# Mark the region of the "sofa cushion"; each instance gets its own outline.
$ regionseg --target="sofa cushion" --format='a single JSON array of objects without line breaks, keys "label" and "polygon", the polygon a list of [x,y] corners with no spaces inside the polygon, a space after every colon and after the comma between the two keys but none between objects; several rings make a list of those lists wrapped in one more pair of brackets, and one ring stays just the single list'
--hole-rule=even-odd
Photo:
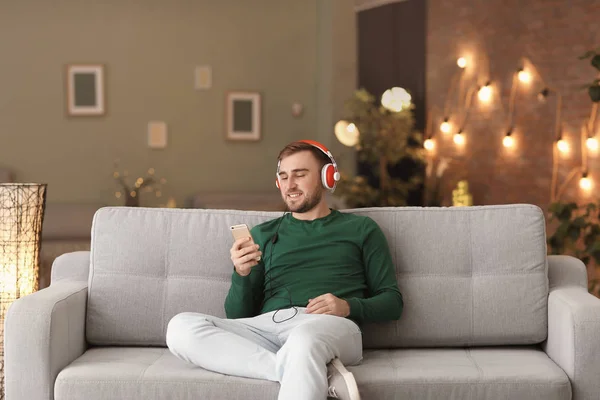
[{"label": "sofa cushion", "polygon": [[[363,361],[359,366],[349,367],[355,376],[363,399],[376,399],[380,400],[404,398],[419,399],[495,399],[528,400],[532,399],[565,400],[572,398],[569,377],[540,350],[532,348],[477,348],[473,349],[407,349],[386,351],[378,350],[365,351]],[[165,348],[92,348],[60,372],[55,383],[55,400],[99,399],[128,400],[169,399],[173,400],[196,399],[210,400],[232,399],[265,400],[277,398],[279,384],[275,382],[235,377],[214,373],[192,365],[178,359]]]},{"label": "sofa cushion", "polygon": [[[372,217],[381,227],[389,242],[405,304],[401,321],[363,326],[364,342],[367,348],[525,344],[539,343],[545,339],[547,331],[547,303],[548,289],[544,217],[539,207],[528,205],[509,205],[451,208],[424,208],[414,207],[343,210]],[[164,346],[167,322],[178,312],[191,311],[224,317],[223,303],[229,287],[232,271],[229,249],[233,241],[228,226],[246,222],[250,227],[282,213],[223,210],[149,209],[144,208],[108,207],[96,212],[93,222],[87,320],[87,339],[91,344],[148,345]]]}]

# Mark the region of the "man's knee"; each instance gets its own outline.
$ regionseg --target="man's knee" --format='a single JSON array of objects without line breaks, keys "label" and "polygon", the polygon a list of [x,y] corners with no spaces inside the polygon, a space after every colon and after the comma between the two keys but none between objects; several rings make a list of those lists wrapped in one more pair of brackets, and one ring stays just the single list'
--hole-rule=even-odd
[{"label": "man's knee", "polygon": [[326,341],[322,333],[308,327],[299,326],[290,334],[286,342],[289,351],[307,354],[322,353],[328,350]]},{"label": "man's knee", "polygon": [[188,337],[194,329],[197,329],[198,325],[206,324],[210,324],[209,320],[200,314],[189,312],[183,312],[172,317],[167,326],[166,337],[166,343],[169,348],[173,349],[184,344],[188,341]]}]

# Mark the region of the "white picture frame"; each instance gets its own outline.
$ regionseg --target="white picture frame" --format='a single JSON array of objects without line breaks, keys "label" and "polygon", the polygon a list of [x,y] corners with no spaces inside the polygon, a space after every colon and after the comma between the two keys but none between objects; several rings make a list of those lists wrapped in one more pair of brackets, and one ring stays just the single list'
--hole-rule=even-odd
[{"label": "white picture frame", "polygon": [[104,115],[106,111],[105,102],[105,86],[104,65],[100,64],[70,64],[66,66],[67,82],[67,114],[70,116],[99,116]]},{"label": "white picture frame", "polygon": [[261,139],[261,95],[257,92],[244,92],[232,91],[226,93],[226,139],[237,141],[257,141]]}]

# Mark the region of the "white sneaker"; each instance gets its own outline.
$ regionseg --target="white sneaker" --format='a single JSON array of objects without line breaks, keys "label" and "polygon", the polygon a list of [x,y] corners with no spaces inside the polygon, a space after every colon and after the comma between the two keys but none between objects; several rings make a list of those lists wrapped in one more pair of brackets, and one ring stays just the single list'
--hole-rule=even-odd
[{"label": "white sneaker", "polygon": [[327,367],[328,371],[328,379],[329,383],[328,396],[330,398],[344,400],[360,400],[360,396],[355,379],[352,373],[347,370],[339,359],[335,357]]}]

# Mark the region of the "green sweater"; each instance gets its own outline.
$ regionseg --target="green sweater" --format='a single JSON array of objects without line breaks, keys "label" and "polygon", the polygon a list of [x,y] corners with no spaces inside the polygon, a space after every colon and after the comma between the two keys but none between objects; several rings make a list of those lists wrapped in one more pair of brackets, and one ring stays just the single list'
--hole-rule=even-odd
[{"label": "green sweater", "polygon": [[[393,320],[399,319],[403,308],[403,300],[396,281],[395,270],[386,238],[379,227],[371,218],[333,210],[327,216],[311,221],[298,220],[290,214],[258,225],[251,229],[251,235],[262,251],[261,262],[246,276],[241,276],[234,270],[230,289],[225,301],[225,310],[228,318],[245,318],[293,306],[306,307],[309,300],[323,294],[330,293],[349,302],[350,314],[348,318],[358,323]],[[271,240],[280,222],[277,241],[273,244]]]}]

